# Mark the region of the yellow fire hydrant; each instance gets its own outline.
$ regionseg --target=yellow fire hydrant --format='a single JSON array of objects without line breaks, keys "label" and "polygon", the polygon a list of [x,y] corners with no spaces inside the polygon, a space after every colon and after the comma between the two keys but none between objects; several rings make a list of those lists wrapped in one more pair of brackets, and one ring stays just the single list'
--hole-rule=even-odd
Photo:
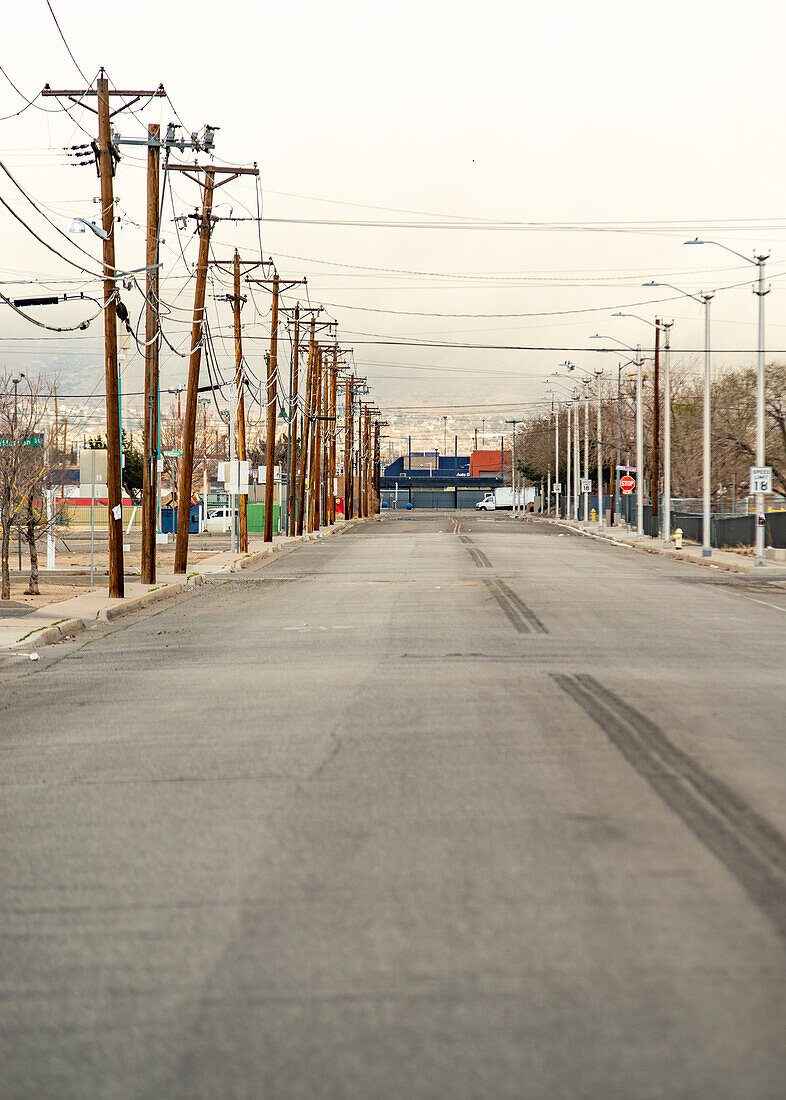
[{"label": "yellow fire hydrant", "polygon": [[682,549],[683,533],[681,528],[676,528],[674,535],[674,544],[676,549]]},{"label": "yellow fire hydrant", "polygon": [[590,512],[590,518],[592,523],[596,522],[597,518],[597,514],[595,509],[593,507]]}]

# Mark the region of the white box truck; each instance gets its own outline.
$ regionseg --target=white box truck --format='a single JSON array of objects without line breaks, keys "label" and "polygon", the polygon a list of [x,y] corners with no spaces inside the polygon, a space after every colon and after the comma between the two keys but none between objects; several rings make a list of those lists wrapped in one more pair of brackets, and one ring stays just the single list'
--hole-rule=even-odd
[{"label": "white box truck", "polygon": [[[500,487],[487,494],[475,506],[475,510],[513,510],[514,496],[512,487]],[[534,487],[518,489],[516,494],[518,508],[523,511],[535,500],[536,492]]]}]

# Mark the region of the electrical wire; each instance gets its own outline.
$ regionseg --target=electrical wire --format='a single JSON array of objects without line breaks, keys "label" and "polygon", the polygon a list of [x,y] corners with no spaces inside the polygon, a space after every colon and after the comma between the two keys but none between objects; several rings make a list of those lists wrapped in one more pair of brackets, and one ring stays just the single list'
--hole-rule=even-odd
[{"label": "electrical wire", "polygon": [[102,279],[103,276],[91,271],[65,256],[42,238],[27,224],[21,216],[17,214],[9,204],[0,196],[0,202],[19,223],[42,245],[74,268],[97,279]]},{"label": "electrical wire", "polygon": [[73,63],[83,80],[87,83],[87,79],[83,71],[76,60],[72,51],[65,37],[49,0],[45,1],[65,47]]},{"label": "electrical wire", "polygon": [[68,241],[69,244],[91,260],[95,262],[95,258],[88,251],[83,248],[53,222],[15,178],[6,165],[0,160],[0,168],[8,177],[17,189],[31,205],[58,234]]},{"label": "electrical wire", "polygon": [[[18,307],[12,300],[0,292],[0,300],[12,308],[12,310],[29,322],[38,327],[54,332],[62,333],[75,331],[79,329],[84,329],[104,310],[105,306],[100,306],[96,313],[73,326],[63,327],[59,327],[47,325],[30,316]],[[109,300],[110,303],[114,297],[114,295]]]},{"label": "electrical wire", "polygon": [[0,117],[0,121],[4,121],[19,116],[31,107],[33,107],[45,114],[56,114],[60,112],[45,108],[39,105],[36,101],[40,96],[40,92],[36,95],[35,99],[30,99],[24,95],[8,74],[4,68],[0,65],[0,71],[11,86],[24,102],[25,106],[15,113]]}]

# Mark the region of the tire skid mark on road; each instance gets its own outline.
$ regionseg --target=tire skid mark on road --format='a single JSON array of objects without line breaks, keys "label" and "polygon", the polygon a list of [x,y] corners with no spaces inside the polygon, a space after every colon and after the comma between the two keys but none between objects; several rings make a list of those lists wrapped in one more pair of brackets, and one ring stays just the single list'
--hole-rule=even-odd
[{"label": "tire skid mark on road", "polygon": [[476,566],[480,568],[490,568],[491,564],[486,554],[475,546],[472,539],[468,536],[459,534],[458,537],[467,550]]},{"label": "tire skid mark on road", "polygon": [[518,653],[490,654],[478,652],[452,652],[435,654],[430,652],[425,654],[405,652],[399,657],[401,661],[415,660],[421,663],[436,662],[478,662],[522,665],[523,664],[558,666],[569,664],[575,666],[576,660],[581,660],[584,655],[575,648],[566,652],[552,650],[550,646],[547,651],[541,653],[523,652]]},{"label": "tire skid mark on road", "polygon": [[489,591],[518,633],[534,633],[547,634],[548,630],[537,616],[510,588],[506,583],[498,578],[484,578],[483,583],[488,587]]},{"label": "tire skid mark on road", "polygon": [[746,803],[744,799],[672,742],[656,724],[590,676],[552,673],[552,678],[600,727],[622,755],[733,876],[782,937],[786,940],[786,838]]}]

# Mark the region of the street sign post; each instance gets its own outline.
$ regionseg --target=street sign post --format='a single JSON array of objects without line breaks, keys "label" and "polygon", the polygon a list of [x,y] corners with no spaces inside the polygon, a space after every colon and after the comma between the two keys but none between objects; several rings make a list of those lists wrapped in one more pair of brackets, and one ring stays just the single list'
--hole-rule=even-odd
[{"label": "street sign post", "polygon": [[750,467],[750,495],[761,493],[768,494],[772,492],[772,467]]},{"label": "street sign post", "polygon": [[636,484],[635,479],[628,475],[620,479],[620,489],[624,495],[630,495],[635,490]]}]

